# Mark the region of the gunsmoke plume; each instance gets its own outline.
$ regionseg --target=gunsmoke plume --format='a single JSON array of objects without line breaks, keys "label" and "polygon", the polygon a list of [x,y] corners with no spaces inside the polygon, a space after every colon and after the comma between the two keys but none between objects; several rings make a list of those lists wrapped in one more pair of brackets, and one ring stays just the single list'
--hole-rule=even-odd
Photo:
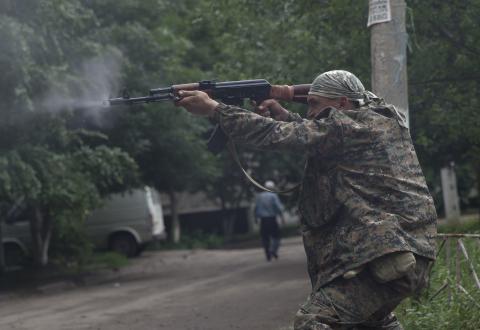
[{"label": "gunsmoke plume", "polygon": [[37,104],[43,111],[47,111],[55,113],[66,110],[81,110],[83,114],[91,118],[99,124],[101,124],[102,114],[106,111],[103,102],[110,97],[118,93],[121,76],[121,57],[119,53],[110,52],[110,53],[83,61],[78,67],[72,75],[67,75],[60,81],[53,82],[46,94]]}]

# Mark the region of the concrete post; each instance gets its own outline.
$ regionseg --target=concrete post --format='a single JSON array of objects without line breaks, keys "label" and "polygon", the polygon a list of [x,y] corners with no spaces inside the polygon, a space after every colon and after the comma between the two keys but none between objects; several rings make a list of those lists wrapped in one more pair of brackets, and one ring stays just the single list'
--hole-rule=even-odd
[{"label": "concrete post", "polygon": [[449,166],[441,169],[441,175],[442,191],[445,213],[445,217],[448,223],[457,223],[461,215],[460,210],[460,206],[456,178],[453,161]]}]

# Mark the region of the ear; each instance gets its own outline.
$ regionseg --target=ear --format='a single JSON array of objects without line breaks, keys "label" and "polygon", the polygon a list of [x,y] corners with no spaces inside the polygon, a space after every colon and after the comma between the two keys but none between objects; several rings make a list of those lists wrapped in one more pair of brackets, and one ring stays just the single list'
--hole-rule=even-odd
[{"label": "ear", "polygon": [[349,101],[347,97],[343,96],[342,96],[338,98],[339,103],[339,107],[341,108],[345,108],[347,105]]}]

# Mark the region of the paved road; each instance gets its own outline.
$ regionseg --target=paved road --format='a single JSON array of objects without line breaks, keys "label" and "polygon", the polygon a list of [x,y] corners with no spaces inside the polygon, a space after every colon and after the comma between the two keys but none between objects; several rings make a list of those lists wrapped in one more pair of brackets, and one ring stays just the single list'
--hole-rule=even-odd
[{"label": "paved road", "polygon": [[0,329],[5,330],[33,329],[38,330],[49,329],[100,329],[105,330],[142,329],[252,329],[290,329],[294,314],[309,292],[309,281],[307,277],[304,253],[300,238],[284,239],[279,260],[267,263],[260,249],[232,250],[209,250],[148,252],[121,270],[104,278],[104,283],[98,284],[99,278],[91,278],[91,284],[84,287],[65,290],[44,290],[47,292],[25,295],[0,295]]}]

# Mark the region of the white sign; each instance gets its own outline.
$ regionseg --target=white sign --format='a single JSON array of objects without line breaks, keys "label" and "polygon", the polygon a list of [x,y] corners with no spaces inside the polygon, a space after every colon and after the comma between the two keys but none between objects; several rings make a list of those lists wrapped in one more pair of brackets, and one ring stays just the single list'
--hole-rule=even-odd
[{"label": "white sign", "polygon": [[369,27],[374,24],[391,21],[391,11],[390,0],[369,0],[369,14],[368,18],[367,27]]}]

